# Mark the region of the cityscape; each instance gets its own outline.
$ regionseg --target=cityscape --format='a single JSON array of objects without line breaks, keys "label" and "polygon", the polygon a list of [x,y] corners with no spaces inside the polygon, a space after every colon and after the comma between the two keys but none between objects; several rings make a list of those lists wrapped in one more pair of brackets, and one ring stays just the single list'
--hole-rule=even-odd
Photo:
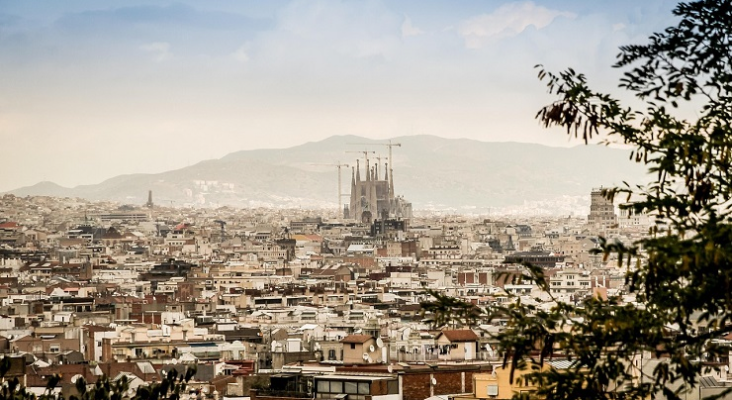
[{"label": "cityscape", "polygon": [[[186,208],[157,203],[151,190],[145,203],[136,205],[43,196],[2,195],[0,203],[0,234],[3,295],[2,332],[5,353],[31,361],[26,367],[26,386],[43,392],[47,375],[63,374],[59,391],[68,391],[77,376],[89,381],[101,375],[128,376],[133,387],[159,378],[160,372],[196,364],[197,370],[191,388],[225,398],[294,396],[328,398],[329,394],[344,393],[382,399],[420,399],[445,395],[481,398],[486,385],[498,384],[501,361],[491,334],[502,328],[500,323],[478,320],[474,326],[435,327],[430,314],[421,311],[420,303],[429,300],[427,289],[458,297],[481,307],[536,295],[535,284],[504,278],[505,274],[520,275],[522,261],[545,267],[555,300],[570,302],[585,296],[618,294],[625,280],[615,261],[593,254],[599,236],[631,243],[646,234],[655,221],[647,215],[619,214],[598,188],[591,191],[588,215],[569,217],[469,217],[418,212],[398,189],[399,171],[370,161],[367,152],[363,163],[358,158],[349,172],[350,186],[339,216],[331,210],[282,209]],[[511,394],[511,386],[497,390]]]},{"label": "cityscape", "polygon": [[85,2],[0,2],[0,209],[0,400],[224,399],[231,400],[649,400],[732,400],[732,54],[732,8],[728,0],[586,2],[578,0],[514,1],[405,1],[279,0],[255,2],[141,0]]}]

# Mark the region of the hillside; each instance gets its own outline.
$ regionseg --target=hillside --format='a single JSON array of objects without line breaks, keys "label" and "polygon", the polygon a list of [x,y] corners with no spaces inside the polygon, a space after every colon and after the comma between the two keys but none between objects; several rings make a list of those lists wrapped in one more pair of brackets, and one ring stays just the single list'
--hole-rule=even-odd
[{"label": "hillside", "polygon": [[[409,136],[392,139],[403,146],[394,148],[394,176],[396,192],[414,203],[417,209],[427,207],[440,209],[473,207],[481,209],[515,205],[565,196],[587,196],[593,186],[618,184],[622,181],[643,182],[643,167],[628,161],[628,151],[599,146],[583,146],[561,148],[519,143],[492,143],[463,139],[445,139],[432,136]],[[340,161],[354,165],[359,154],[346,152],[367,149],[377,151],[370,159],[380,156],[385,163],[388,154],[387,147],[356,145],[350,143],[384,143],[355,136],[335,136],[324,140],[284,149],[271,149],[240,151],[215,160],[209,160],[181,169],[155,174],[138,174],[118,176],[97,184],[66,188],[47,182],[11,191],[15,195],[45,195],[115,201],[132,204],[144,204],[148,190],[153,190],[156,203],[178,205],[195,204],[212,206],[227,205],[239,207],[271,206],[276,207],[334,207],[336,202],[337,178],[336,167],[325,165]],[[344,169],[343,189],[346,194],[350,187],[350,169]]]}]

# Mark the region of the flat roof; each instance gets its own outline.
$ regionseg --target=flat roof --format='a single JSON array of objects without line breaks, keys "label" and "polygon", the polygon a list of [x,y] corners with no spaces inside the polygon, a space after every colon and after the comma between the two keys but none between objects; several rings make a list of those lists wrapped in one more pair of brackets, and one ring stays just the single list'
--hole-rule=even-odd
[{"label": "flat roof", "polygon": [[391,375],[329,375],[322,375],[320,376],[315,376],[315,380],[342,380],[363,381],[386,380],[392,380],[397,378]]}]

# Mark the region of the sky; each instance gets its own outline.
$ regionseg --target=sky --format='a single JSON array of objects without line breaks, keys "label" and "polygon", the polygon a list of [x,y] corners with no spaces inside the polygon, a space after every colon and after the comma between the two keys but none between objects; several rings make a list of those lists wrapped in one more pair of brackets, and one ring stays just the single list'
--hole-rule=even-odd
[{"label": "sky", "polygon": [[240,150],[289,147],[337,135],[354,134],[376,139],[422,134],[487,141],[514,141],[560,146],[577,145],[560,132],[543,130],[533,115],[551,99],[533,66],[540,64],[555,72],[570,67],[586,74],[592,87],[616,93],[620,71],[611,68],[621,44],[644,43],[648,36],[672,24],[675,2],[664,0],[564,0],[506,1],[362,0],[120,1],[26,1],[0,0],[0,192],[49,180],[67,187],[97,183],[120,174],[164,172]]}]

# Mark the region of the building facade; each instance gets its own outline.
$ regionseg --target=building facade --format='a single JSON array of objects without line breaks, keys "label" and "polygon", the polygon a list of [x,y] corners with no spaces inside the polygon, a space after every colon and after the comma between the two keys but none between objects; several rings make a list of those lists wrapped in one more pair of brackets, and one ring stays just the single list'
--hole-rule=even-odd
[{"label": "building facade", "polygon": [[[393,175],[393,169],[388,169],[388,164],[384,164],[383,171],[378,164],[371,166],[367,158],[364,177],[362,179],[360,163],[357,159],[357,166],[352,170],[351,192],[349,206],[347,214],[350,218],[369,225],[376,220],[393,218],[410,219],[411,215],[412,205],[403,198],[395,195]],[[379,179],[380,175],[384,178]]]}]

